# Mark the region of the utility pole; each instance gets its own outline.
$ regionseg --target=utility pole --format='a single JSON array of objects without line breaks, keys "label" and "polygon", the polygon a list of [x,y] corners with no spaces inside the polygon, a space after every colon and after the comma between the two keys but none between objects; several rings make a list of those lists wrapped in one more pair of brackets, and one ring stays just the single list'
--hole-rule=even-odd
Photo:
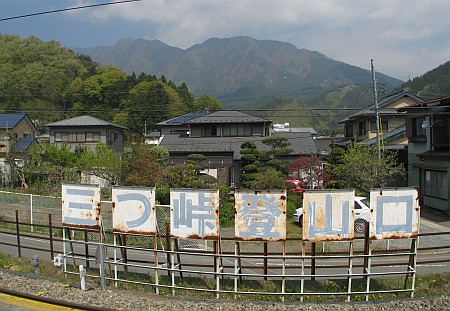
[{"label": "utility pole", "polygon": [[[379,113],[378,100],[377,89],[377,85],[374,68],[373,62],[373,58],[371,61],[371,65],[372,79],[374,91],[374,101],[375,105],[376,121],[376,127],[377,143],[378,159],[380,162],[381,158],[381,143],[380,130]],[[370,128],[370,123],[369,126]]]}]

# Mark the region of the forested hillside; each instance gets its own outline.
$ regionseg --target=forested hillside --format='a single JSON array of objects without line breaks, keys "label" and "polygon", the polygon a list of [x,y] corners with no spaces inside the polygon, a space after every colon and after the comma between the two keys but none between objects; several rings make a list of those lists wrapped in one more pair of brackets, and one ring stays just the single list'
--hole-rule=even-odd
[{"label": "forested hillside", "polygon": [[435,98],[440,97],[446,95],[450,95],[450,61],[445,63],[419,77],[414,78],[413,80],[407,82],[402,85],[403,88],[409,88],[419,96],[426,98]]},{"label": "forested hillside", "polygon": [[143,133],[145,125],[149,131],[158,122],[201,108],[184,83],[178,86],[162,77],[144,74],[137,75],[128,75],[114,66],[100,66],[85,56],[78,56],[55,41],[44,42],[35,37],[24,39],[11,35],[0,35],[0,113],[28,113],[43,132],[47,123],[74,116],[87,114],[128,127],[132,133]]}]

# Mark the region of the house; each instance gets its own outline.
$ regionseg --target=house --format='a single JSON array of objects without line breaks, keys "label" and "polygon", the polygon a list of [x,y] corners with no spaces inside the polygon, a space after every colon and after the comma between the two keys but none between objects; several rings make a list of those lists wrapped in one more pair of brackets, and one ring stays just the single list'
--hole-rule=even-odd
[{"label": "house", "polygon": [[0,154],[3,158],[8,152],[22,152],[26,151],[34,140],[36,133],[36,127],[27,114],[0,114]]},{"label": "house", "polygon": [[[36,128],[34,124],[27,114],[0,114],[0,159],[1,181],[3,186],[11,183],[12,178],[15,178],[15,175],[13,167],[21,167],[28,163],[29,159],[29,154],[28,152],[33,143],[35,142]],[[11,165],[11,159],[14,159],[14,166]]]},{"label": "house", "polygon": [[[424,102],[423,99],[405,90],[403,90],[387,96],[381,99],[378,103],[379,127],[381,148],[388,149],[397,150],[400,161],[407,163],[407,150],[408,140],[406,136],[406,114],[397,110],[400,108]],[[335,145],[344,147],[356,140],[356,141],[368,146],[375,146],[378,144],[376,115],[377,111],[375,105],[372,105],[367,108],[359,111],[346,118],[339,121],[339,123],[344,124],[345,137],[337,141]]]},{"label": "house", "polygon": [[[233,110],[221,110],[210,113],[205,111],[186,114],[157,124],[161,136],[159,145],[168,149],[171,163],[183,163],[189,155],[197,153],[205,155],[210,169],[215,169],[218,180],[229,185],[238,187],[241,173],[241,144],[245,142],[254,142],[259,150],[264,151],[270,148],[263,144],[262,140],[272,134],[272,121]],[[310,132],[291,132],[287,131],[276,133],[276,135],[286,137],[291,144],[290,146],[294,151],[283,158],[289,162],[302,155],[317,154],[317,147]]]},{"label": "house", "polygon": [[73,118],[64,120],[49,124],[48,124],[50,143],[60,146],[64,143],[68,144],[71,150],[75,150],[78,147],[82,147],[95,150],[97,143],[103,143],[116,152],[121,154],[124,150],[124,133],[128,128],[112,123],[90,116],[81,116]]},{"label": "house", "polygon": [[420,201],[422,207],[430,208],[450,214],[450,200],[449,196],[450,174],[450,144],[449,140],[450,134],[450,96],[438,98],[399,109],[399,111],[407,114],[407,126],[408,148],[408,185],[419,187]]}]

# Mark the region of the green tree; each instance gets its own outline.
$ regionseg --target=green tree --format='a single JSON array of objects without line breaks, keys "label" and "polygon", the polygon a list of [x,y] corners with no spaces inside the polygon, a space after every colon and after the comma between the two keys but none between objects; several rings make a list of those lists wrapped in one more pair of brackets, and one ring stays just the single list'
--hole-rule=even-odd
[{"label": "green tree", "polygon": [[203,94],[195,99],[193,103],[192,111],[197,111],[208,110],[212,112],[220,110],[222,107],[221,103],[217,100],[210,96],[206,94]]},{"label": "green tree", "polygon": [[137,146],[132,149],[131,155],[126,159],[125,168],[125,183],[132,186],[151,187],[164,185],[163,183],[164,179],[165,163],[160,157],[160,152],[152,152],[152,147],[144,146]]},{"label": "green tree", "polygon": [[260,166],[260,152],[257,148],[256,144],[253,142],[246,142],[241,144],[241,148],[240,153],[242,154],[241,161],[242,165],[241,182],[241,188],[252,188],[254,182],[256,178],[256,175]]},{"label": "green tree", "polygon": [[285,174],[272,167],[268,167],[265,171],[257,174],[253,183],[253,189],[269,190],[272,189],[285,189]]},{"label": "green tree", "polygon": [[104,119],[111,120],[115,112],[117,112],[120,106],[121,101],[125,98],[127,89],[126,88],[127,82],[125,73],[111,65],[99,67],[97,70],[97,74],[92,76],[83,81],[82,88],[83,88],[84,98],[83,102],[88,108],[94,116]]},{"label": "green tree", "polygon": [[290,147],[289,149],[290,143],[286,137],[273,135],[275,136],[269,136],[262,140],[262,143],[269,146],[269,150],[261,152],[261,157],[267,161],[266,165],[275,169],[285,174],[287,171],[287,163],[279,158],[294,151]]},{"label": "green tree", "polygon": [[395,181],[400,177],[405,178],[406,171],[403,165],[398,163],[396,152],[390,151],[385,151],[381,153],[381,159],[378,161],[378,152],[376,148],[372,147],[363,146],[357,143],[352,143],[342,155],[342,164],[336,164],[331,166],[331,172],[336,188],[355,189],[358,194],[367,195],[372,188],[391,186],[391,182]]}]

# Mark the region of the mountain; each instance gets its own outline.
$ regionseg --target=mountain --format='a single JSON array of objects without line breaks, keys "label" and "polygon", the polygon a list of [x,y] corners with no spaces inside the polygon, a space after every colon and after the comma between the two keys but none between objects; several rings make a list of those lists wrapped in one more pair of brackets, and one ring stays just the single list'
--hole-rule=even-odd
[{"label": "mountain", "polygon": [[[158,76],[164,75],[166,79],[178,84],[184,81],[195,95],[208,94],[221,100],[224,104],[241,99],[265,96],[277,97],[296,96],[303,93],[319,94],[347,84],[371,85],[371,71],[334,60],[318,52],[298,48],[289,43],[269,40],[258,40],[248,37],[233,37],[223,39],[213,38],[184,50],[170,46],[158,40],[128,39],[121,39],[113,46],[105,46],[90,48],[70,48],[76,53],[90,56],[93,60],[101,64],[111,64],[130,74],[134,71],[137,75],[142,72]],[[377,74],[377,81],[395,87],[400,85],[403,81],[381,74]]]},{"label": "mountain", "polygon": [[402,88],[407,88],[418,95],[424,98],[434,98],[450,94],[450,61],[449,61],[429,71],[423,75],[415,78],[410,81],[408,81],[401,85]]}]

